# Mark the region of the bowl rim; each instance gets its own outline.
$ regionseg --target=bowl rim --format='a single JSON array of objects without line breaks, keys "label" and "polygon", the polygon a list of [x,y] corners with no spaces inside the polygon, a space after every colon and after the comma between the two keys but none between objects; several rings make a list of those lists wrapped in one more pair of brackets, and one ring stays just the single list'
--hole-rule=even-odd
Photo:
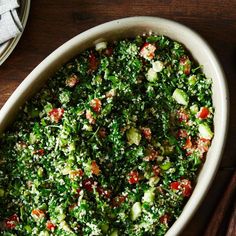
[{"label": "bowl rim", "polygon": [[[49,70],[51,63],[58,63],[59,59],[65,57],[65,54],[79,42],[77,41],[82,41],[90,37],[98,35],[102,32],[111,31],[111,27],[116,28],[120,28],[127,25],[134,26],[139,23],[144,22],[148,23],[153,22],[167,24],[165,25],[175,27],[182,31],[194,36],[207,52],[207,54],[215,68],[214,69],[221,79],[222,90],[221,91],[223,99],[222,102],[222,108],[225,112],[222,116],[223,123],[222,124],[222,137],[218,151],[217,161],[213,163],[214,166],[204,176],[208,180],[201,183],[201,189],[200,193],[194,190],[192,195],[185,206],[181,214],[171,227],[169,229],[166,234],[168,236],[174,235],[179,235],[195,213],[205,196],[211,185],[219,166],[225,145],[229,121],[229,94],[226,80],[223,69],[216,55],[206,41],[197,33],[188,27],[175,21],[159,17],[145,16],[136,16],[132,17],[123,18],[107,22],[91,28],[77,35],[63,44],[55,50],[48,56],[37,66],[33,70],[22,82],[12,94],[4,105],[0,111],[0,132],[6,127],[9,122],[10,115],[13,114],[13,110],[19,109],[19,104],[18,100],[23,100],[25,103],[27,91],[31,88],[31,84],[36,84],[40,77],[42,71]],[[197,190],[198,183],[195,188]],[[53,71],[55,71],[54,67]]]}]

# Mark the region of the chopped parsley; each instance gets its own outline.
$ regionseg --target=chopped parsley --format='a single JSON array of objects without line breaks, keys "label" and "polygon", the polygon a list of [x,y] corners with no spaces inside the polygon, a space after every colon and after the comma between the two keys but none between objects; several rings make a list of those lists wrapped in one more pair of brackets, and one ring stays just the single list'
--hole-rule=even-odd
[{"label": "chopped parsley", "polygon": [[164,36],[154,35],[147,35],[108,43],[102,42],[83,52],[60,68],[48,81],[41,90],[22,107],[14,123],[1,135],[0,146],[0,235],[38,235],[42,236],[55,235],[82,235],[86,236],[101,235],[117,236],[130,235],[164,235],[181,213],[193,190],[199,170],[203,164],[214,134],[213,129],[212,81],[204,75],[199,65],[193,59],[183,45]]}]

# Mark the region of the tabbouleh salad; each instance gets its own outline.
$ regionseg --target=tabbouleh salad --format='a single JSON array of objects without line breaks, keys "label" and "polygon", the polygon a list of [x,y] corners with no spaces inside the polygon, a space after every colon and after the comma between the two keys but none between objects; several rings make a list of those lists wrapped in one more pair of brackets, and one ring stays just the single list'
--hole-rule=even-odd
[{"label": "tabbouleh salad", "polygon": [[72,236],[77,235],[105,235],[112,236],[135,235],[164,235],[181,213],[193,190],[199,170],[203,164],[213,136],[213,128],[212,81],[203,74],[201,67],[193,59],[183,45],[164,36],[151,34],[118,41],[98,43],[94,48],[89,48],[60,68],[48,81],[41,90],[22,107],[14,123],[0,137],[0,234],[5,236],[22,235],[37,235],[41,236],[58,235]]}]

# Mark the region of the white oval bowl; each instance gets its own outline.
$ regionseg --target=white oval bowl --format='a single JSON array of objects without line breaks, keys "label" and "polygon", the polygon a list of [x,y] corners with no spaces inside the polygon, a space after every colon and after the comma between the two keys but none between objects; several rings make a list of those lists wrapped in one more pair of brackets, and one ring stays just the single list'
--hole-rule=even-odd
[{"label": "white oval bowl", "polygon": [[105,23],[90,29],[76,36],[61,46],[52,53],[36,67],[18,87],[11,96],[2,108],[0,112],[0,132],[3,132],[6,127],[12,122],[19,108],[27,99],[38,91],[50,76],[63,64],[84,50],[100,41],[110,41],[138,35],[152,31],[157,34],[164,35],[185,45],[197,62],[203,66],[203,70],[207,77],[212,78],[213,82],[213,104],[215,109],[214,122],[214,137],[210,148],[207,154],[206,161],[199,175],[196,186],[190,198],[184,208],[182,213],[168,231],[165,236],[176,236],[181,232],[195,212],[206,194],[219,166],[220,161],[226,137],[228,123],[229,109],[228,93],[225,76],[221,67],[216,57],[206,42],[196,33],[185,26],[173,21],[156,17],[130,17]]}]

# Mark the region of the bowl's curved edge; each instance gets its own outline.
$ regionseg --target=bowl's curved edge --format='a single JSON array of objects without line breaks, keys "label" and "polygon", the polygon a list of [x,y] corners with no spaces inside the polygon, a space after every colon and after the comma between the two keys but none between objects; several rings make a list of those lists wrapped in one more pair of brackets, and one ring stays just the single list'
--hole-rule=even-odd
[{"label": "bowl's curved edge", "polygon": [[[79,41],[82,41],[89,37],[91,46],[95,40],[99,39],[99,34],[102,39],[102,34],[109,31],[111,27],[119,29],[121,25],[127,27],[135,23],[144,24],[143,27],[145,28],[145,23],[160,22],[180,28],[185,31],[190,35],[192,35],[197,38],[202,43],[209,54],[210,54],[212,62],[218,75],[222,78],[221,81],[223,87],[221,96],[225,98],[222,104],[222,108],[225,114],[222,114],[222,135],[225,137],[227,133],[229,117],[229,95],[225,76],[222,68],[215,54],[206,41],[194,31],[181,24],[164,18],[142,16],[132,17],[120,19],[105,23],[92,28],[76,36],[65,43],[53,52],[38,65],[26,78],[13,93],[0,111],[0,134],[10,122],[9,114],[15,114],[24,101],[31,95],[29,91],[32,90],[32,94],[37,87],[41,84],[62,64],[69,60],[73,54],[73,49]],[[218,159],[211,171],[205,173],[202,177],[207,178],[207,182],[202,182],[200,194],[197,192],[199,188],[198,184],[193,192],[194,198],[191,197],[187,203],[181,215],[169,230],[166,235],[170,236],[173,235],[178,235],[186,225],[196,211],[207,192],[219,166],[221,158],[226,141],[224,137],[223,141],[219,142],[218,149]],[[81,46],[81,50],[85,49],[87,44]],[[116,35],[117,35],[123,31],[118,31]],[[191,207],[195,208],[190,212]],[[45,74],[41,75],[42,71]],[[51,64],[53,64],[51,68]]]}]

